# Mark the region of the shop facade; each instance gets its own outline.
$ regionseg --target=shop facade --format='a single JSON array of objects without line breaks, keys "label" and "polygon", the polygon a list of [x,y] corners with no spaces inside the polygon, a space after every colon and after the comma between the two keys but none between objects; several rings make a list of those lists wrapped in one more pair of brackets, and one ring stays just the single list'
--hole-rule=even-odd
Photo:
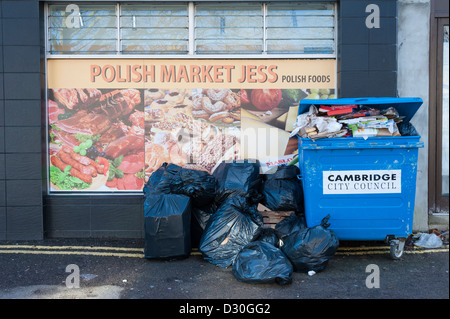
[{"label": "shop facade", "polygon": [[[400,22],[411,23],[403,14],[415,4],[398,1],[246,1],[201,1],[193,2],[171,1],[61,1],[49,2],[37,1],[1,1],[1,43],[0,127],[0,240],[91,237],[143,238],[143,186],[152,173],[164,162],[193,166],[211,172],[224,159],[256,158],[265,163],[288,160],[296,154],[296,138],[288,138],[297,114],[298,101],[304,98],[420,96],[426,101],[420,111],[429,114],[428,97],[411,93],[411,81],[399,73],[415,66],[402,61],[401,44],[409,44],[411,36]],[[430,155],[420,150],[417,200],[415,216],[417,231],[428,227],[428,197],[422,191],[429,174],[419,167],[428,167]],[[422,135],[428,139],[428,123],[419,117],[415,124]]]}]

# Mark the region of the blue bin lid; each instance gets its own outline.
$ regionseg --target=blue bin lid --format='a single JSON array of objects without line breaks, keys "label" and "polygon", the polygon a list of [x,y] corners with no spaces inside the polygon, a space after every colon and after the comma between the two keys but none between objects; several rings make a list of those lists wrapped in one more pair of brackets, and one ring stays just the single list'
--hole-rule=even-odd
[{"label": "blue bin lid", "polygon": [[366,98],[351,98],[329,99],[320,100],[318,99],[304,99],[300,101],[299,106],[298,115],[308,112],[311,105],[370,105],[381,110],[393,107],[398,111],[399,115],[405,117],[403,121],[406,123],[410,121],[423,103],[423,99],[416,97],[401,98],[385,97],[370,97]]}]

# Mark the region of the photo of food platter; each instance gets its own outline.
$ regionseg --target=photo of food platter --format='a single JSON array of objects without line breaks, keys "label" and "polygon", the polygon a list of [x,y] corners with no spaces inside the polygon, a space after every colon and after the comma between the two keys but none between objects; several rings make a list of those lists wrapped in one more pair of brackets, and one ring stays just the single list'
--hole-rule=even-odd
[{"label": "photo of food platter", "polygon": [[49,153],[49,172],[50,190],[57,191],[73,191],[82,190],[86,191],[137,190],[142,189],[144,182],[144,119],[143,104],[140,91],[135,89],[123,89],[107,90],[88,88],[83,89],[75,88],[67,89],[49,89],[48,94]]}]

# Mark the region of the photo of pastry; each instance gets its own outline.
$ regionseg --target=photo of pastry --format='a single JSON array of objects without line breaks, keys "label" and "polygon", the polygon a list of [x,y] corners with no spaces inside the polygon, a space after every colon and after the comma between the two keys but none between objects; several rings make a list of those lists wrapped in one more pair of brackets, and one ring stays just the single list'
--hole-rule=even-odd
[{"label": "photo of pastry", "polygon": [[192,95],[192,105],[193,109],[192,114],[195,119],[201,119],[218,126],[223,126],[227,127],[232,126],[239,126],[240,120],[240,109],[241,105],[240,98],[240,90],[222,89],[194,89]]},{"label": "photo of pastry", "polygon": [[[218,102],[226,105],[224,101],[231,90],[224,90],[221,97],[211,95],[212,99],[205,94],[207,90],[197,89],[190,90],[182,89],[145,89],[144,93],[145,143],[145,179],[148,180],[149,176],[165,162],[211,172],[224,159],[235,158],[239,157],[239,127],[240,119],[237,115],[238,110],[237,99],[232,106],[230,99],[228,108],[216,104],[217,109],[213,109],[213,105]],[[210,105],[205,103],[206,109],[200,106],[201,99],[209,98]],[[204,112],[205,116],[199,116],[199,111]]]}]

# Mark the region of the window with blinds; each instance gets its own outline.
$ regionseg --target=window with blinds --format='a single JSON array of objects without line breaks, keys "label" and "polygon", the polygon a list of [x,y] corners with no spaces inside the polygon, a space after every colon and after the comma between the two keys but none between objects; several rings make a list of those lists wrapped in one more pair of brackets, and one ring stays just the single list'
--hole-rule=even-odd
[{"label": "window with blinds", "polygon": [[187,4],[141,5],[132,5],[125,4],[120,7],[120,38],[121,46],[120,51],[128,54],[133,53],[140,54],[144,53],[157,54],[188,54],[189,25]]},{"label": "window with blinds", "polygon": [[109,4],[86,4],[82,3],[48,5],[48,49],[48,53],[53,55],[64,54],[142,54],[191,56],[200,55],[300,55],[304,54],[331,55],[335,54],[335,7],[333,3],[323,2],[207,2],[194,3],[182,2],[123,3]]},{"label": "window with blinds", "polygon": [[117,52],[117,18],[115,5],[99,5],[83,4],[75,5],[59,4],[49,6],[48,15],[48,52],[55,54],[105,54]]},{"label": "window with blinds", "polygon": [[261,3],[223,3],[219,5],[211,3],[198,3],[195,8],[195,52],[198,54],[225,54],[229,53],[242,54],[261,54],[264,50],[264,21]]},{"label": "window with blinds", "polygon": [[315,54],[334,54],[334,26],[334,5],[329,3],[278,3],[276,2],[267,4],[266,25],[266,47],[267,53],[289,53],[300,54],[304,53]]}]

